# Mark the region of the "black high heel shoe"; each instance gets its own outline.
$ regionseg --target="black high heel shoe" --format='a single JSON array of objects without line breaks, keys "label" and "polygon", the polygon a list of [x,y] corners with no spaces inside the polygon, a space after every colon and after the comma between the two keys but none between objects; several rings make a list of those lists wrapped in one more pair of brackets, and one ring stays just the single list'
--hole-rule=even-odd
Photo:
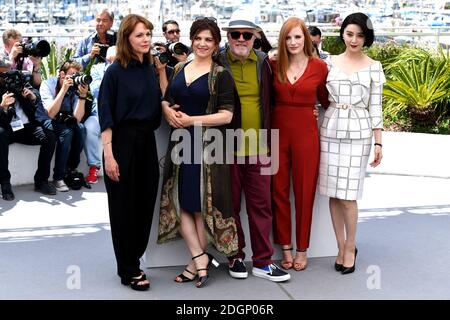
[{"label": "black high heel shoe", "polygon": [[337,272],[341,272],[343,268],[343,264],[340,264],[335,261],[334,268]]},{"label": "black high heel shoe", "polygon": [[349,274],[354,272],[355,270],[356,259],[357,253],[358,251],[356,247],[355,248],[355,255],[354,262],[353,266],[349,267],[345,267],[343,264],[342,267],[341,274]]},{"label": "black high heel shoe", "polygon": [[[192,260],[193,260],[202,256],[206,254],[208,257],[208,263],[206,268],[198,268],[197,271],[198,276],[198,280],[195,285],[198,288],[204,287],[209,278],[209,273],[208,275],[209,267],[212,265],[217,268],[219,265],[219,263],[211,254],[204,252],[192,258]],[[206,271],[206,275],[202,276],[198,275],[200,271]]]},{"label": "black high heel shoe", "polygon": [[[197,273],[194,273],[186,268],[185,267],[184,271],[177,276],[174,280],[175,282],[180,283],[190,282],[194,281],[197,277]],[[190,278],[187,276],[185,276],[183,272],[185,272],[186,272],[192,275],[192,278]]]},{"label": "black high heel shoe", "polygon": [[130,285],[131,289],[138,291],[144,291],[148,290],[150,286],[150,282],[144,283],[147,279],[146,275],[142,270],[140,276],[129,278],[130,279],[121,278],[121,283],[126,286]]}]

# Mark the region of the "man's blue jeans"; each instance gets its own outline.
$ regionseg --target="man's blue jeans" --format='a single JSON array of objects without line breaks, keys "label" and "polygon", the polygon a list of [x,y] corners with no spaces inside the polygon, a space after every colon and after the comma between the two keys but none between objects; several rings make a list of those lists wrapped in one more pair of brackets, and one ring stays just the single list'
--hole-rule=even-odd
[{"label": "man's blue jeans", "polygon": [[93,115],[86,119],[86,121],[82,124],[85,128],[86,136],[84,142],[84,150],[87,160],[88,167],[95,166],[100,169],[101,165],[100,149],[99,140],[101,135],[100,132],[100,127],[98,117]]},{"label": "man's blue jeans", "polygon": [[43,122],[43,126],[55,133],[57,140],[55,155],[55,162],[53,178],[55,180],[63,180],[66,169],[76,169],[80,162],[80,155],[83,148],[85,134],[85,130],[84,126],[79,124],[73,127],[50,119]]}]

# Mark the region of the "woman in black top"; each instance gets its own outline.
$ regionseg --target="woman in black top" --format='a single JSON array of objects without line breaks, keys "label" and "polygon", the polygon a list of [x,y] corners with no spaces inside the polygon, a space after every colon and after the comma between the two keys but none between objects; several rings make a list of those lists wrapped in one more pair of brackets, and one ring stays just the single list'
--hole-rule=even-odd
[{"label": "woman in black top", "polygon": [[[105,183],[108,196],[111,230],[119,277],[123,285],[130,285],[133,290],[147,290],[150,284],[140,266],[140,259],[147,247],[157,193],[159,176],[159,169],[154,131],[159,127],[161,115],[160,100],[161,94],[150,50],[153,26],[147,19],[138,15],[130,14],[123,19],[118,34],[116,61],[106,71],[99,92],[99,114],[104,152]],[[165,72],[161,72],[160,76],[165,78]]]}]

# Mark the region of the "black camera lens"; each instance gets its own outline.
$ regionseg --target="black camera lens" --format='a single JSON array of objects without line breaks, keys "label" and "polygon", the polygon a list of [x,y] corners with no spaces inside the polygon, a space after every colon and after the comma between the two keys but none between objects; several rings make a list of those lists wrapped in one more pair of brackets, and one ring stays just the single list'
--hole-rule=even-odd
[{"label": "black camera lens", "polygon": [[21,46],[23,47],[23,51],[22,55],[26,57],[30,55],[32,56],[39,57],[44,57],[48,56],[51,50],[50,45],[46,40],[41,40],[35,42],[23,44]]},{"label": "black camera lens", "polygon": [[100,49],[100,51],[99,56],[105,59],[106,59],[107,51],[109,47],[109,45],[103,44],[98,44],[98,45]]},{"label": "black camera lens", "polygon": [[187,46],[180,42],[173,42],[175,43],[171,43],[168,47],[168,50],[172,53],[178,54],[179,55],[185,53],[186,55],[189,51],[189,49]]},{"label": "black camera lens", "polygon": [[170,61],[170,57],[171,57],[169,53],[165,52],[161,52],[155,48],[156,49],[151,49],[151,51],[150,51],[153,56],[158,57],[161,63],[164,64],[168,63]]},{"label": "black camera lens", "polygon": [[253,48],[259,50],[262,46],[262,40],[258,38],[257,37],[254,41]]},{"label": "black camera lens", "polygon": [[162,64],[165,64],[169,62],[170,60],[170,55],[166,52],[162,52],[158,54],[159,59]]},{"label": "black camera lens", "polygon": [[92,81],[92,77],[88,75],[82,74],[75,74],[71,77],[74,83],[74,85],[78,85],[82,84],[83,85],[89,85]]},{"label": "black camera lens", "polygon": [[1,89],[7,92],[13,92],[14,94],[21,95],[23,89],[29,86],[32,80],[32,76],[30,72],[27,71],[15,70],[0,73],[0,83]]}]

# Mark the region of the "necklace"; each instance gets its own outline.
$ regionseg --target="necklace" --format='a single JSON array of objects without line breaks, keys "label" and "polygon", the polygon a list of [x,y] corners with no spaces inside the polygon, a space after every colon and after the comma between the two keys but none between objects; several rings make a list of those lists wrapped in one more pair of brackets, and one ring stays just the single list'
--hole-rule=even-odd
[{"label": "necklace", "polygon": [[292,70],[291,72],[295,75],[293,77],[294,81],[295,81],[300,78],[303,74],[305,70],[308,63],[308,59],[304,59],[305,62],[301,64],[297,64],[295,69],[298,69],[296,70],[295,71],[293,67],[291,67],[291,71]]}]

